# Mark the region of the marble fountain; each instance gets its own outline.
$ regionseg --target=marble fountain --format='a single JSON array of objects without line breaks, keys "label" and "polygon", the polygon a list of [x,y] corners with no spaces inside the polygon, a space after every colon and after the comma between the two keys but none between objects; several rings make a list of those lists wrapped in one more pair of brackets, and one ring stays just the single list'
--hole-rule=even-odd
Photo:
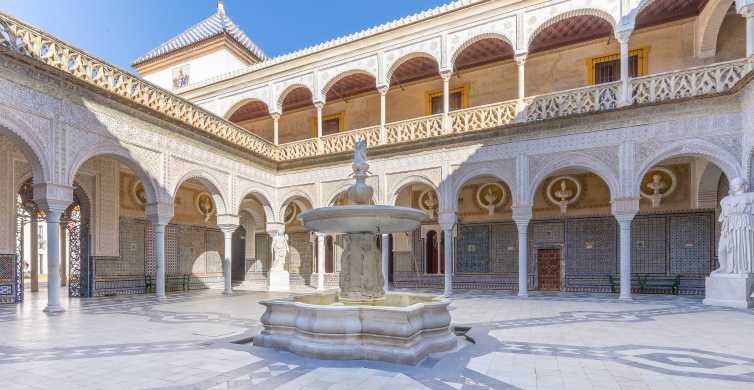
[{"label": "marble fountain", "polygon": [[261,319],[263,330],[253,338],[253,345],[285,350],[304,356],[325,359],[352,360],[375,360],[405,364],[417,364],[430,354],[452,350],[457,347],[457,339],[451,328],[451,320],[448,308],[450,301],[442,296],[392,292],[385,292],[380,253],[376,238],[378,234],[414,231],[427,216],[423,211],[410,208],[381,205],[369,205],[374,190],[365,183],[369,167],[366,158],[366,140],[356,142],[352,167],[355,182],[346,192],[353,205],[318,208],[302,212],[300,218],[307,229],[315,232],[345,235],[340,277],[340,289],[260,302],[267,308]]}]

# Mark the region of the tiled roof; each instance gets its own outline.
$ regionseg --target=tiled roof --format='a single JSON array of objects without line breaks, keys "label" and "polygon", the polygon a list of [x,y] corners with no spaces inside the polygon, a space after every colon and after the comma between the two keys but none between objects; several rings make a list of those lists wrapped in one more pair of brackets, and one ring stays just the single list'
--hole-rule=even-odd
[{"label": "tiled roof", "polygon": [[264,61],[268,59],[267,55],[230,19],[220,6],[217,12],[152,50],[134,61],[132,65],[136,65],[155,58],[165,55],[174,51],[201,41],[214,37],[223,33],[227,33],[242,46],[247,49],[249,53],[260,61]]}]

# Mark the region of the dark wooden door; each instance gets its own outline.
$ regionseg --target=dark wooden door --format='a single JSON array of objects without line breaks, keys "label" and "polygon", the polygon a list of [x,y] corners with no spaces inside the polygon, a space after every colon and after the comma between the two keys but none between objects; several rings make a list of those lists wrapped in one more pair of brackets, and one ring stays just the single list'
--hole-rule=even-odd
[{"label": "dark wooden door", "polygon": [[539,289],[545,291],[560,291],[560,273],[561,253],[560,249],[539,249],[537,253],[537,264]]}]

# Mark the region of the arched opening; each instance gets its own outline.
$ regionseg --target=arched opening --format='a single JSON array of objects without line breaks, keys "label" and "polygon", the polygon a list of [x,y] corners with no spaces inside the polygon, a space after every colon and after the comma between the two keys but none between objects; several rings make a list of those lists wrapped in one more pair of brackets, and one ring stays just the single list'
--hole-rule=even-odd
[{"label": "arched opening", "polygon": [[440,241],[436,230],[431,230],[426,233],[425,240],[425,250],[424,254],[425,260],[425,269],[427,274],[442,274],[443,265],[440,262],[442,249],[440,246]]},{"label": "arched opening", "polygon": [[294,195],[283,203],[283,208],[281,211],[282,219],[285,225],[285,233],[288,237],[289,252],[286,260],[287,264],[287,269],[290,274],[291,280],[294,284],[298,282],[300,287],[308,286],[317,288],[317,278],[315,277],[317,269],[315,254],[317,248],[316,240],[313,240],[310,232],[305,229],[299,217],[301,212],[312,208],[311,202],[307,197],[300,195]]},{"label": "arched opening", "polygon": [[379,125],[380,121],[380,102],[376,87],[376,78],[370,74],[362,71],[355,71],[335,78],[323,89],[323,93],[326,97],[326,103],[323,109],[322,132],[324,136],[334,134],[345,131]]},{"label": "arched opening", "polygon": [[270,116],[268,106],[264,102],[257,100],[249,100],[240,103],[229,112],[231,113],[227,116],[229,121],[238,125],[248,130],[254,134],[271,142],[275,141],[274,140],[272,116]]},{"label": "arched opening", "polygon": [[[239,232],[242,228],[243,238],[239,235],[238,239],[243,241],[243,258],[238,254],[234,253],[240,264],[234,262],[233,267],[241,274],[236,280],[245,288],[257,290],[265,290],[267,285],[267,274],[271,265],[271,237],[266,230],[269,216],[272,210],[266,197],[257,193],[250,193],[245,195],[240,204],[239,211]],[[240,250],[241,243],[237,244]]]},{"label": "arched opening", "polygon": [[688,0],[684,1],[668,0],[655,0],[648,3],[637,15],[635,25],[636,29],[640,29],[666,23],[699,15],[699,14],[708,2],[708,0]]},{"label": "arched opening", "polygon": [[718,28],[715,30],[704,32],[713,36],[715,45],[713,54],[716,62],[727,61],[742,58],[746,56],[746,35],[745,31],[746,25],[746,19],[738,13],[735,8],[735,2],[729,1],[731,3],[721,21],[719,25],[711,25],[710,29]]},{"label": "arched opening", "polygon": [[581,291],[610,292],[617,288],[619,276],[618,233],[617,222],[611,211],[611,188],[607,180],[588,169],[577,167],[555,169],[534,185],[535,190],[532,203],[533,220],[529,223],[529,282],[541,291]]},{"label": "arched opening", "polygon": [[631,230],[631,265],[633,290],[640,293],[685,294],[704,295],[705,284],[704,280],[717,266],[717,244],[720,226],[718,220],[720,212],[720,201],[728,192],[728,178],[720,167],[705,158],[682,154],[664,159],[641,172],[641,180],[638,185],[641,198],[639,214],[633,220]]},{"label": "arched opening", "polygon": [[[316,111],[313,103],[313,99],[311,90],[304,86],[295,86],[284,92],[280,99],[281,115],[279,122],[279,131],[280,143],[285,143],[298,141],[316,137]],[[312,133],[313,123],[315,131]]]},{"label": "arched opening", "polygon": [[[517,98],[517,73],[516,64],[512,61],[514,52],[512,45],[500,36],[484,36],[476,39],[460,48],[453,58],[454,75],[457,83],[466,86],[468,103],[470,107],[505,101]],[[464,97],[457,93],[451,95],[451,108],[457,109],[463,105],[458,99]],[[501,89],[501,85],[508,86]]]},{"label": "arched opening", "polygon": [[[388,72],[387,76],[390,83],[390,89],[387,96],[387,122],[400,121],[442,112],[442,80],[439,73],[439,64],[434,58],[425,54],[411,54],[397,61]],[[424,107],[416,104],[417,98],[425,100]],[[451,89],[454,90],[462,86],[451,81]],[[464,108],[460,105],[450,107],[454,109]],[[463,99],[458,100],[462,103]]]}]

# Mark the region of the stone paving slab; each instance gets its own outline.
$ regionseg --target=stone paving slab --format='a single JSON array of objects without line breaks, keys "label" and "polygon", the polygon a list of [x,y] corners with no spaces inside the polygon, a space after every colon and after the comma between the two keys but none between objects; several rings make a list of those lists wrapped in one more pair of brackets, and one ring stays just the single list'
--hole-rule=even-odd
[{"label": "stone paving slab", "polygon": [[66,312],[52,317],[42,313],[44,294],[28,294],[26,304],[0,308],[0,389],[429,389],[754,389],[754,311],[702,306],[700,299],[662,296],[641,296],[627,303],[609,295],[565,294],[534,294],[525,300],[504,292],[460,292],[453,296],[452,313],[454,323],[471,327],[468,341],[456,352],[433,356],[415,367],[364,361],[321,361],[236,342],[247,340],[259,331],[263,308],[257,301],[286,295],[243,291],[226,298],[217,290],[173,294],[163,301],[145,295],[65,301]]}]

